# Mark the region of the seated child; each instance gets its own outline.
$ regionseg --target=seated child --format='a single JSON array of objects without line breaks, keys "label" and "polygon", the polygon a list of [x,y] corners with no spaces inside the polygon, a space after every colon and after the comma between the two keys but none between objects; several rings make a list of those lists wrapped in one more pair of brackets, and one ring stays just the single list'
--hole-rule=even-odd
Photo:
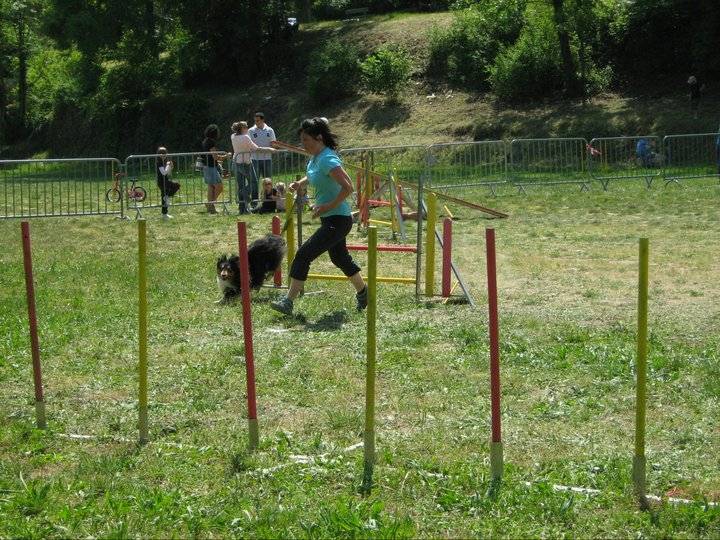
[{"label": "seated child", "polygon": [[261,196],[261,206],[258,213],[274,213],[277,208],[277,190],[273,188],[271,178],[264,178],[262,181],[263,190]]},{"label": "seated child", "polygon": [[281,212],[285,212],[285,205],[286,187],[283,182],[278,182],[276,185],[277,196],[276,201],[276,207],[277,211]]}]

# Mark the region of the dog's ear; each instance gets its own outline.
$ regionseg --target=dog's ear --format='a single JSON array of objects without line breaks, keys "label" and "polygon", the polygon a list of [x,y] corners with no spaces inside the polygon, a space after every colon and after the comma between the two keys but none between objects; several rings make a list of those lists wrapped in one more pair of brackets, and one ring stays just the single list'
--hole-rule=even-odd
[{"label": "dog's ear", "polygon": [[229,258],[229,262],[234,265],[239,267],[239,265],[240,257],[237,255],[233,255]]},{"label": "dog's ear", "polygon": [[227,256],[224,254],[217,259],[217,261],[216,266],[219,271],[221,265],[226,262],[227,262]]}]

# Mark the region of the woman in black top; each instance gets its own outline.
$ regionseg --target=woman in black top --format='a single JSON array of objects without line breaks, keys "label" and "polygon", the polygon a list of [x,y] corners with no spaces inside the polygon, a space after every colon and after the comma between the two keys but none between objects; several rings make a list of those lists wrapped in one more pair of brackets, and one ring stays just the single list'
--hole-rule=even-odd
[{"label": "woman in black top", "polygon": [[208,196],[206,205],[209,214],[216,214],[215,202],[223,190],[222,179],[217,167],[217,160],[222,157],[216,146],[216,142],[219,136],[219,131],[218,126],[214,124],[210,124],[206,128],[204,133],[205,137],[202,143],[203,157],[203,175],[205,183],[208,185]]}]

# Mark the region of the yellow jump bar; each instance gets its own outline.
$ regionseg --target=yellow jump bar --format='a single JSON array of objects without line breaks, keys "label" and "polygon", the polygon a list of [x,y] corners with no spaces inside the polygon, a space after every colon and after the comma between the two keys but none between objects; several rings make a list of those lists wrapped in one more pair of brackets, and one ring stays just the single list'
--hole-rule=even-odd
[{"label": "yellow jump bar", "polygon": [[[382,277],[378,276],[377,279],[378,282],[394,283],[415,284],[415,278],[391,277]],[[308,274],[308,279],[331,280],[347,280],[348,278],[342,275],[334,275],[314,274],[310,273],[312,274]]]}]

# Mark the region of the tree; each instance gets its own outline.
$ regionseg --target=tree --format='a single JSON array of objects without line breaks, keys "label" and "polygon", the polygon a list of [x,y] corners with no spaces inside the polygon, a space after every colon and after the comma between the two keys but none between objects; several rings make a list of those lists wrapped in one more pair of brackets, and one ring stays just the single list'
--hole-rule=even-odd
[{"label": "tree", "polygon": [[552,0],[554,20],[558,36],[563,69],[563,75],[565,91],[568,96],[577,96],[581,94],[576,68],[572,53],[570,46],[570,34],[564,8],[563,0]]}]

